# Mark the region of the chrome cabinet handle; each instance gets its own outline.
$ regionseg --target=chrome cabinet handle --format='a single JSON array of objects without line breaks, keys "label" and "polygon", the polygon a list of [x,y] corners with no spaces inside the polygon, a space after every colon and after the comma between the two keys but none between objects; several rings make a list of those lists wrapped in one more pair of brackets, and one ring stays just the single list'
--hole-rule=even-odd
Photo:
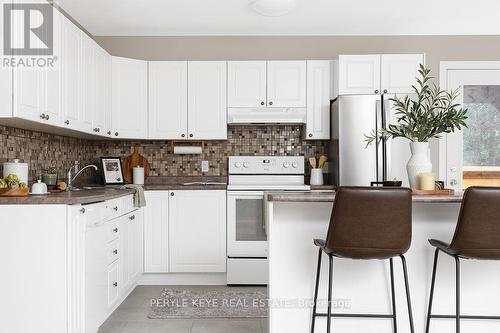
[{"label": "chrome cabinet handle", "polygon": [[64,125],[69,125],[70,123],[69,119],[68,121],[67,119],[64,123],[66,124]]},{"label": "chrome cabinet handle", "polygon": [[386,90],[385,88],[383,91],[384,94],[388,92],[387,88]]},{"label": "chrome cabinet handle", "polygon": [[118,233],[118,228],[114,228],[113,231],[114,233]]},{"label": "chrome cabinet handle", "polygon": [[375,90],[374,93],[377,94],[379,93],[379,90]]},{"label": "chrome cabinet handle", "polygon": [[111,135],[111,131],[108,131],[107,134],[110,135]]},{"label": "chrome cabinet handle", "polygon": [[186,134],[181,134],[181,138],[182,136],[184,139],[185,135]]},{"label": "chrome cabinet handle", "polygon": [[118,286],[118,282],[114,282],[113,284],[113,288],[114,286],[115,288]]},{"label": "chrome cabinet handle", "polygon": [[81,214],[84,214],[86,210],[84,209],[86,208],[81,208],[80,210]]},{"label": "chrome cabinet handle", "polygon": [[116,248],[114,251],[113,249],[113,254],[117,255],[118,254],[118,250]]},{"label": "chrome cabinet handle", "polygon": [[311,133],[308,134],[309,137],[313,137],[313,134]]},{"label": "chrome cabinet handle", "polygon": [[115,132],[115,136],[118,136],[120,134],[117,132]]},{"label": "chrome cabinet handle", "polygon": [[46,120],[49,120],[49,115],[46,115]]},{"label": "chrome cabinet handle", "polygon": [[264,105],[265,105],[265,102],[262,102],[259,104]]},{"label": "chrome cabinet handle", "polygon": [[174,196],[174,192],[171,192],[170,195],[173,196]]},{"label": "chrome cabinet handle", "polygon": [[134,220],[135,219],[135,215],[131,215],[129,218],[130,220]]},{"label": "chrome cabinet handle", "polygon": [[189,137],[193,137],[193,136],[192,132],[190,135],[189,133]]},{"label": "chrome cabinet handle", "polygon": [[114,206],[116,207],[113,207],[113,210],[118,211],[118,206]]},{"label": "chrome cabinet handle", "polygon": [[269,105],[273,105],[273,102],[271,101],[270,100]]}]

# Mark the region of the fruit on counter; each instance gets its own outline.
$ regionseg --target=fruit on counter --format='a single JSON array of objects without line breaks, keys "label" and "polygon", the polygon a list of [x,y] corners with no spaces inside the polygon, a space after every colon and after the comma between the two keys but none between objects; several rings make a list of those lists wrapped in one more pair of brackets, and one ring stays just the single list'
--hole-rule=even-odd
[{"label": "fruit on counter", "polygon": [[61,190],[66,190],[67,188],[67,184],[64,182],[59,182],[57,187]]},{"label": "fruit on counter", "polygon": [[3,179],[0,179],[0,188],[27,188],[27,184],[23,182],[20,182],[18,176],[13,174],[9,174],[8,176]]}]

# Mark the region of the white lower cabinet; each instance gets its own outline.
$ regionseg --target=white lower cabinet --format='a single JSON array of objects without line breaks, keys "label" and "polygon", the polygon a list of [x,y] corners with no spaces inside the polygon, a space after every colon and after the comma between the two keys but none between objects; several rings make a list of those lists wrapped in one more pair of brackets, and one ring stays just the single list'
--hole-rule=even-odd
[{"label": "white lower cabinet", "polygon": [[203,272],[214,273],[226,271],[226,190],[181,190],[179,191],[146,191],[147,204],[144,219],[145,226],[144,249],[145,273],[180,273]]}]

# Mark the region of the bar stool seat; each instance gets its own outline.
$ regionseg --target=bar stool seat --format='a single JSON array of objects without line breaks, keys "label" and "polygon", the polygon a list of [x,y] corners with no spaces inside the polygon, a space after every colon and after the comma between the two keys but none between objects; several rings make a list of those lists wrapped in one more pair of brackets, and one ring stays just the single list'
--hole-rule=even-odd
[{"label": "bar stool seat", "polygon": [[[428,309],[427,313],[426,328],[425,332],[428,333],[430,329],[430,320],[433,318],[455,318],[456,333],[460,333],[460,319],[492,319],[499,320],[500,316],[462,315],[460,312],[460,259],[493,260],[500,260],[500,187],[469,187],[464,193],[461,208],[452,242],[448,243],[434,239],[430,239],[429,242],[435,249]],[[455,303],[456,309],[454,315],[438,315],[432,314],[432,308],[436,275],[438,260],[438,256],[440,251],[454,258],[456,269],[455,276],[456,296]]]},{"label": "bar stool seat", "polygon": [[[411,241],[412,201],[411,190],[406,188],[344,187],[340,187],[337,191],[326,239],[314,239],[314,244],[319,248],[312,318],[311,332],[314,333],[316,317],[327,317],[327,333],[330,333],[332,317],[374,318],[393,319],[393,330],[397,333],[393,257],[400,257],[402,263],[407,301],[410,330],[414,332],[411,304],[406,263],[404,255],[409,248]],[[361,260],[389,260],[392,304],[392,314],[344,313],[331,313],[332,295],[333,265],[333,257]],[[327,313],[318,313],[316,307],[318,296],[322,254],[324,253],[329,256],[328,304]]]}]

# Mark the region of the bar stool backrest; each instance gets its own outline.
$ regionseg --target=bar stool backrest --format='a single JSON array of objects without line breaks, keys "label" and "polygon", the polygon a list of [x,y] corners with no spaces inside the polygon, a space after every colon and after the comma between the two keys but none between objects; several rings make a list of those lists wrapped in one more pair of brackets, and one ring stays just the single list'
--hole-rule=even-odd
[{"label": "bar stool backrest", "polygon": [[410,189],[406,188],[340,187],[336,193],[335,201],[332,212],[325,246],[336,253],[352,258],[366,259],[371,258],[387,258],[405,253],[410,248],[412,229],[412,194]]},{"label": "bar stool backrest", "polygon": [[450,247],[454,251],[463,256],[481,259],[500,259],[500,187],[469,187],[465,191],[457,224],[453,238]]}]

